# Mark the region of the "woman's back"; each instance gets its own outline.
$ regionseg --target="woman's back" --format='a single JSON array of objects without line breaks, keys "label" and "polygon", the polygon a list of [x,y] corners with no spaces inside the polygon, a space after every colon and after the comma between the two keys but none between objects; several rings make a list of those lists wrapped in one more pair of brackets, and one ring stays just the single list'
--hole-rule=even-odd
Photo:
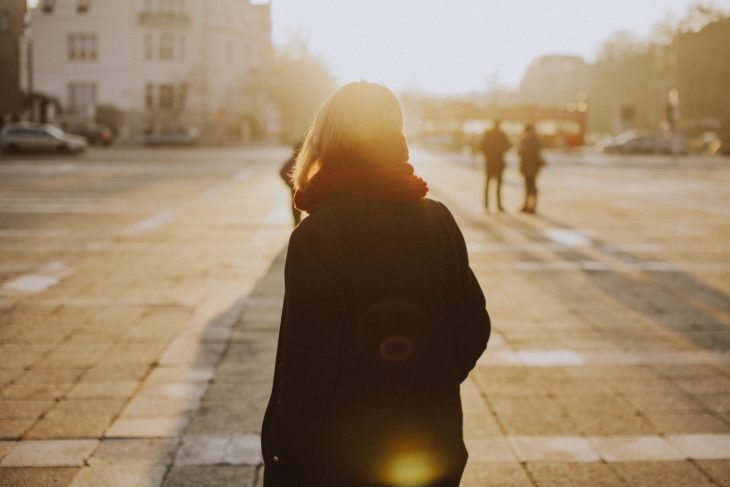
[{"label": "woman's back", "polygon": [[366,487],[416,485],[427,487],[457,487],[465,462],[459,387],[486,346],[490,328],[484,296],[469,266],[464,240],[450,212],[441,204],[425,198],[429,187],[410,164],[401,106],[392,92],[383,86],[362,82],[349,84],[333,93],[318,112],[296,160],[294,205],[309,214],[291,234],[285,272],[285,293],[272,393],[262,427],[262,444],[265,466],[265,487]]},{"label": "woman's back", "polygon": [[[429,199],[405,204],[344,198],[319,208],[299,226],[292,236],[287,261],[287,294],[280,347],[291,350],[309,364],[290,373],[288,381],[300,384],[290,396],[281,389],[279,411],[286,418],[288,406],[309,411],[305,435],[316,453],[304,462],[327,465],[334,486],[346,475],[368,480],[363,485],[378,485],[375,480],[387,481],[389,469],[398,462],[398,448],[412,449],[429,465],[435,477],[462,469],[467,456],[463,447],[459,385],[485,347],[489,329],[483,296],[468,266],[463,238],[446,207]],[[308,331],[301,328],[308,322],[313,325]],[[310,272],[290,272],[294,268]]]}]

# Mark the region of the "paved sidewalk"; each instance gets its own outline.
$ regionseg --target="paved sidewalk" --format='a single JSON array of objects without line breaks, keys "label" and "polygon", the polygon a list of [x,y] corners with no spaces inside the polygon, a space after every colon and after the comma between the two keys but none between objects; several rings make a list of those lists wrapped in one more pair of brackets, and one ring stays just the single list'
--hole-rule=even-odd
[{"label": "paved sidewalk", "polygon": [[[413,151],[418,170],[431,182],[432,195],[450,206],[466,235],[471,262],[486,294],[495,329],[488,350],[463,387],[465,434],[470,457],[462,486],[574,487],[595,486],[730,487],[730,273],[727,193],[730,171],[724,167],[676,168],[549,166],[541,181],[543,216],[485,214],[481,208],[482,173],[467,166],[447,163],[441,157]],[[0,369],[0,429],[7,441],[0,441],[0,486],[261,486],[259,429],[271,382],[283,287],[283,248],[288,230],[280,224],[259,228],[254,223],[261,215],[286,208],[286,192],[271,193],[273,175],[258,175],[235,185],[231,194],[212,192],[210,211],[199,212],[192,227],[170,225],[168,239],[199,237],[203,220],[248,222],[247,231],[223,231],[188,248],[184,254],[214,246],[176,290],[179,296],[194,292],[194,280],[205,278],[207,295],[192,307],[168,306],[148,300],[160,291],[125,286],[119,310],[107,304],[103,313],[84,314],[82,304],[99,296],[92,285],[66,297],[62,286],[43,293],[43,298],[6,312],[2,329],[3,357],[11,357]],[[519,205],[521,183],[511,171],[507,176],[505,194],[508,209]],[[101,351],[93,336],[123,336]],[[74,313],[46,303],[71,299]],[[234,256],[241,267],[227,271],[223,263]],[[115,325],[126,320],[136,323],[122,333]],[[240,217],[240,193],[251,199]],[[227,240],[246,245],[232,253]],[[41,275],[52,276],[64,269],[46,268]]]},{"label": "paved sidewalk", "polygon": [[4,256],[0,267],[0,486],[158,486],[163,482],[191,415],[197,411],[248,295],[286,241],[290,227],[286,192],[275,170],[288,151],[280,149],[210,150],[190,151],[120,151],[92,153],[82,163],[59,160],[20,159],[0,166],[0,243]]},{"label": "paved sidewalk", "polygon": [[226,349],[199,408],[192,418],[174,458],[174,463],[163,487],[224,486],[262,486],[262,474],[260,446],[260,427],[271,387],[283,293],[284,253],[281,253],[245,300],[242,314],[233,329]]}]

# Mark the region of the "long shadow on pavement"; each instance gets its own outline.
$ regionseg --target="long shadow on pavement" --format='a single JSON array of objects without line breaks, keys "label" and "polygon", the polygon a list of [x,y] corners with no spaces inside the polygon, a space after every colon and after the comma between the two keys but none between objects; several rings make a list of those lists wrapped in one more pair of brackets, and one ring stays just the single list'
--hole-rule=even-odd
[{"label": "long shadow on pavement", "polygon": [[286,251],[282,250],[273,261],[267,272],[261,277],[251,294],[244,298],[243,310],[232,329],[224,352],[199,408],[192,417],[176,455],[176,461],[166,477],[164,487],[198,487],[211,486],[252,487],[261,485],[260,427],[271,388],[279,324],[284,291],[283,277]]},{"label": "long shadow on pavement", "polygon": [[[514,217],[489,219],[485,216],[480,218],[462,208],[456,201],[447,200],[448,204],[459,211],[469,224],[488,231],[490,238],[500,243],[510,243],[499,227],[518,232],[533,243],[542,244],[561,260],[578,264],[577,267],[594,287],[610,298],[655,323],[682,336],[697,347],[715,352],[727,352],[730,348],[730,329],[727,323],[706,308],[714,308],[719,313],[730,312],[730,296],[706,285],[687,273],[654,260],[650,261],[630,253],[613,249],[606,243],[594,240],[591,248],[597,249],[606,256],[619,259],[630,267],[645,269],[653,266],[666,267],[660,271],[640,270],[629,275],[618,270],[589,268],[579,264],[596,260],[592,256],[573,247],[557,245],[545,236],[539,228],[526,222],[520,217]],[[547,291],[570,307],[575,296],[572,292],[567,293],[564,286],[556,286],[554,282],[535,279],[535,283],[544,284]],[[541,262],[541,257],[527,250],[520,250],[515,254],[529,262]],[[564,230],[573,230],[570,226],[546,217],[536,217]]]}]

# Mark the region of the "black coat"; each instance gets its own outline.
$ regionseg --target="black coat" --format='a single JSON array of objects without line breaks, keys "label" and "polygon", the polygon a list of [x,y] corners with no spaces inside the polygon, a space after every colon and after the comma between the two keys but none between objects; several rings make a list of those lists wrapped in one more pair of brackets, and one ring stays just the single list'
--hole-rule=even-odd
[{"label": "black coat", "polygon": [[457,486],[467,457],[462,434],[462,416],[459,386],[485,349],[491,331],[484,296],[468,262],[463,236],[445,205],[428,199],[413,203],[387,203],[352,199],[331,202],[317,209],[295,229],[290,239],[285,272],[286,291],[282,315],[273,388],[262,430],[262,446],[265,464],[265,487],[347,487],[388,485],[386,479],[419,469],[397,468],[397,462],[423,462],[428,479],[448,479],[431,485]]},{"label": "black coat", "polygon": [[484,133],[481,143],[481,148],[486,160],[486,167],[488,172],[499,172],[503,170],[505,166],[504,154],[511,148],[511,144],[505,133],[497,129],[490,129]]},{"label": "black coat", "polygon": [[535,136],[526,136],[521,140],[519,149],[520,161],[520,168],[521,172],[524,176],[533,177],[537,175],[545,162],[541,153],[542,145],[539,139]]}]

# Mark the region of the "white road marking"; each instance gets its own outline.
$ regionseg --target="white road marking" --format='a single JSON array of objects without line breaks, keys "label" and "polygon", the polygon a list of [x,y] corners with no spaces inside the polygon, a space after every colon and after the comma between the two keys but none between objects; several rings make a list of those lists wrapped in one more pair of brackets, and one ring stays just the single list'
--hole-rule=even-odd
[{"label": "white road marking", "polygon": [[513,351],[502,351],[498,352],[502,361],[508,362],[514,365],[520,365],[532,367],[578,366],[584,365],[584,360],[581,355],[572,350],[562,349],[554,350],[535,350]]},{"label": "white road marking", "polygon": [[515,351],[505,350],[492,350],[482,355],[477,363],[481,366],[494,367],[563,367],[567,366],[576,367],[587,365],[620,365],[624,366],[641,365],[681,365],[719,363],[730,363],[730,353],[721,353],[706,351],[668,351],[664,352],[638,351],[634,352],[596,351],[579,351],[567,349],[540,349]]},{"label": "white road marking", "polygon": [[572,261],[532,262],[515,262],[510,268],[524,272],[578,271],[636,272],[648,271],[653,272],[685,272],[689,271],[704,272],[730,272],[730,263],[709,261],[697,262],[677,262],[673,263],[657,261],[611,263],[596,261]]},{"label": "white road marking", "polygon": [[592,245],[592,240],[584,234],[577,231],[558,228],[550,228],[552,229],[547,229],[543,232],[546,237],[551,240],[566,247],[587,246]]},{"label": "white road marking", "polygon": [[41,292],[55,285],[60,281],[60,277],[56,276],[33,274],[27,274],[8,281],[3,284],[3,290],[12,292],[25,293],[29,293],[33,294]]},{"label": "white road marking", "polygon": [[172,210],[163,210],[146,219],[135,224],[128,228],[127,233],[135,234],[148,232],[159,228],[169,223],[174,219],[176,212]]},{"label": "white road marking", "polygon": [[[730,434],[679,434],[666,437],[654,435],[578,436],[506,436],[507,440],[520,461],[553,461],[594,463],[602,461],[611,462],[644,461],[673,461],[691,459],[730,459]],[[477,456],[470,455],[470,460],[478,462],[489,463],[489,459],[482,460]]]},{"label": "white road marking", "polygon": [[36,294],[44,291],[58,284],[67,273],[64,263],[55,261],[43,266],[34,273],[25,274],[5,282],[2,286],[2,291],[10,295],[23,294]]}]

